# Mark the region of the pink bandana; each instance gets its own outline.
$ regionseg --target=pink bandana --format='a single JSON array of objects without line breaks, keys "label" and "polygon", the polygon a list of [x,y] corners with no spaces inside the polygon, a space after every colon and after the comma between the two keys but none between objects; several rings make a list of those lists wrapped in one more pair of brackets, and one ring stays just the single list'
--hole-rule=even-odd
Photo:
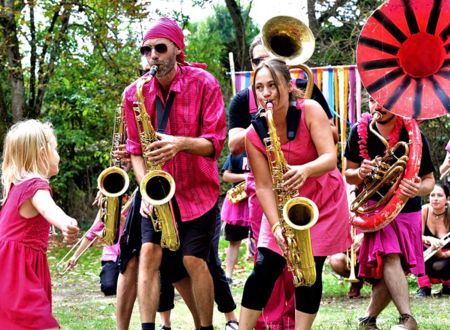
[{"label": "pink bandana", "polygon": [[185,64],[185,59],[186,57],[183,50],[185,47],[183,31],[179,26],[175,20],[163,17],[154,23],[147,31],[144,36],[142,46],[147,40],[157,38],[164,38],[170,40],[182,51],[177,57],[178,62]]}]

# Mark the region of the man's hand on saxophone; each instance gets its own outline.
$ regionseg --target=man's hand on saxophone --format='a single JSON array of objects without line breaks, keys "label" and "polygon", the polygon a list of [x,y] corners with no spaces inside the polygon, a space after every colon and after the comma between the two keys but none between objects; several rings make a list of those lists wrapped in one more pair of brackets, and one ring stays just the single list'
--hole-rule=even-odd
[{"label": "man's hand on saxophone", "polygon": [[172,159],[182,148],[182,139],[179,137],[161,133],[156,133],[158,140],[151,143],[146,151],[150,161],[159,164],[163,164]]}]

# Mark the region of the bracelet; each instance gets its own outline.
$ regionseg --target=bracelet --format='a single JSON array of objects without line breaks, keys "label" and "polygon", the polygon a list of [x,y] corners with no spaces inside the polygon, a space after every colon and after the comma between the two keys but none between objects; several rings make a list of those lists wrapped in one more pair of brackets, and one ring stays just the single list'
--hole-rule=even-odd
[{"label": "bracelet", "polygon": [[272,233],[275,233],[276,229],[280,226],[280,223],[278,222],[276,222],[272,227],[271,229]]},{"label": "bracelet", "polygon": [[357,172],[357,175],[360,180],[364,180],[364,179],[361,175],[360,170],[361,172],[361,168],[359,168]]}]

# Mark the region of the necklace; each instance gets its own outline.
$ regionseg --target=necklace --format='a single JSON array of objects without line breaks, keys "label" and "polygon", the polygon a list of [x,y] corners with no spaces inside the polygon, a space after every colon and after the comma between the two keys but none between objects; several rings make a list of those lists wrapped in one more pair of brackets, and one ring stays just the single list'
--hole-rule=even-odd
[{"label": "necklace", "polygon": [[439,217],[445,214],[446,212],[446,211],[445,209],[442,213],[438,214],[434,213],[434,211],[432,212],[435,217]]}]

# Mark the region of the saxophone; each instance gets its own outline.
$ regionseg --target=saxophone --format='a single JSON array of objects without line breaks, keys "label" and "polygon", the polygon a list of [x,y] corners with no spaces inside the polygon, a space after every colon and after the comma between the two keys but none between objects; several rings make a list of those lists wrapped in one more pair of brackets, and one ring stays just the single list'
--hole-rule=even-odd
[{"label": "saxophone", "polygon": [[175,217],[171,200],[175,193],[175,182],[172,176],[167,172],[161,169],[161,165],[150,162],[146,154],[147,146],[153,142],[159,140],[149,118],[144,102],[143,89],[144,85],[152,79],[158,70],[158,66],[154,65],[150,70],[149,75],[138,80],[136,87],[136,101],[133,107],[135,118],[147,171],[147,173],[141,181],[140,190],[142,198],[153,206],[153,213],[149,215],[155,231],[161,231],[161,247],[174,251],[178,250],[180,243]]},{"label": "saxophone", "polygon": [[293,275],[295,287],[302,286],[312,286],[316,280],[316,275],[315,264],[312,251],[311,239],[309,229],[318,221],[318,209],[315,203],[311,200],[307,198],[297,196],[297,190],[286,191],[283,187],[283,174],[288,171],[287,163],[281,149],[280,141],[273,122],[272,111],[273,103],[267,102],[265,111],[260,114],[266,118],[268,129],[268,137],[264,139],[268,160],[273,182],[273,189],[276,197],[279,221],[287,247],[283,254],[286,259],[288,268]]},{"label": "saxophone", "polygon": [[98,178],[98,189],[103,195],[100,205],[100,219],[104,224],[104,229],[100,232],[95,234],[107,245],[112,245],[117,243],[119,234],[120,222],[122,203],[122,195],[128,190],[129,184],[129,178],[127,172],[121,168],[121,161],[114,156],[114,150],[118,149],[120,145],[125,143],[125,134],[124,111],[123,107],[124,95],[122,95],[122,105],[117,109],[114,121],[114,129],[113,133],[110,166],[101,172]]},{"label": "saxophone", "polygon": [[229,189],[226,195],[227,198],[231,203],[236,204],[244,200],[248,197],[246,192],[245,190],[246,182],[245,180],[236,185],[236,186]]}]

